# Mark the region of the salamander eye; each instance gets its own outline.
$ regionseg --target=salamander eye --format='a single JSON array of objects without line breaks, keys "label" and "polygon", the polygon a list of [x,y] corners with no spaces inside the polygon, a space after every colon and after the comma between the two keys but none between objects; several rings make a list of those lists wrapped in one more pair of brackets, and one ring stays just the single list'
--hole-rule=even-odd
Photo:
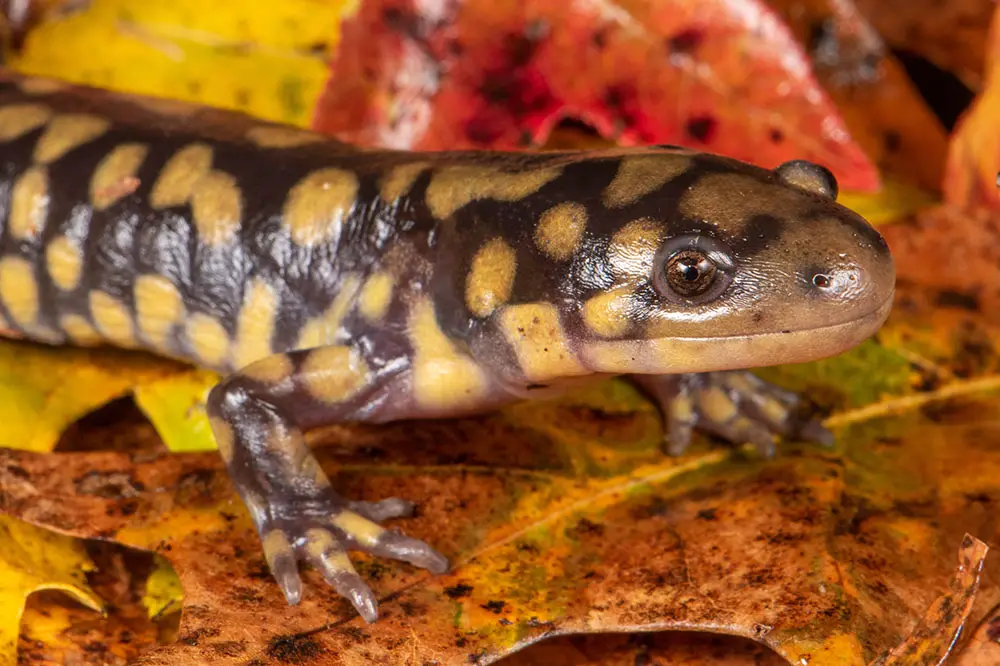
[{"label": "salamander eye", "polygon": [[716,266],[704,253],[697,250],[681,250],[670,257],[666,263],[667,282],[674,291],[683,297],[691,297],[699,295],[710,288],[715,278]]},{"label": "salamander eye", "polygon": [[658,252],[657,268],[653,278],[654,286],[662,297],[674,300],[680,299],[691,303],[704,303],[718,297],[732,281],[734,265],[728,250],[720,241],[704,236],[690,235],[670,239]]}]

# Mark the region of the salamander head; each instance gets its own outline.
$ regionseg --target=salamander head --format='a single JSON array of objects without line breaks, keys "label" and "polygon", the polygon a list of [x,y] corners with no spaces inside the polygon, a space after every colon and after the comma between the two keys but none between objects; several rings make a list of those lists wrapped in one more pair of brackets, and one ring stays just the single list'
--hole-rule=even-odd
[{"label": "salamander head", "polygon": [[576,292],[581,360],[592,370],[613,373],[695,372],[805,362],[839,354],[873,335],[887,319],[894,293],[895,269],[889,249],[881,235],[860,216],[836,202],[837,182],[826,169],[807,162],[791,162],[769,171],[719,157],[673,151],[623,158],[615,179],[602,194],[604,212],[592,220],[589,247],[571,267],[564,292]]}]

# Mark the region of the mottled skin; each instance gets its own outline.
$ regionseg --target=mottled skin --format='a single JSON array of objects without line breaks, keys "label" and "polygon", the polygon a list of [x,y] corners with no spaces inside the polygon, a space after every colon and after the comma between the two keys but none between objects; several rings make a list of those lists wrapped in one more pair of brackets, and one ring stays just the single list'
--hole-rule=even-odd
[{"label": "mottled skin", "polygon": [[122,96],[7,74],[0,79],[0,314],[6,334],[54,344],[103,344],[140,348],[218,370],[226,376],[209,395],[207,407],[219,450],[259,532],[271,570],[291,604],[301,597],[298,560],[310,561],[371,622],[378,616],[374,596],[352,567],[345,551],[355,548],[443,572],[448,562],[428,545],[377,524],[412,512],[412,504],[395,498],[375,503],[351,502],[338,496],[303,441],[302,431],[331,422],[446,417],[490,409],[519,398],[550,395],[574,383],[629,373],[664,409],[669,452],[682,453],[695,426],[772,454],[775,435],[829,438],[815,422],[797,418],[799,399],[740,370],[760,365],[807,361],[839,353],[873,334],[886,318],[894,289],[894,265],[883,239],[863,219],[835,203],[836,185],[828,171],[807,163],[791,163],[772,171],[671,147],[543,154],[362,152],[323,137],[222,112]]}]

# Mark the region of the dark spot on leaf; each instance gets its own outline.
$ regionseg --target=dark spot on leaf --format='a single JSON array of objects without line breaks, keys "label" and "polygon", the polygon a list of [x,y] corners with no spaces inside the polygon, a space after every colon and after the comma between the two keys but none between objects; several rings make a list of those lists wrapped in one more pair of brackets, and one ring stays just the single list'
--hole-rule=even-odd
[{"label": "dark spot on leaf", "polygon": [[316,640],[307,636],[280,636],[272,639],[269,643],[266,652],[270,657],[284,663],[295,664],[303,664],[312,660],[324,651]]},{"label": "dark spot on leaf", "polygon": [[688,120],[685,129],[688,136],[702,143],[710,143],[717,129],[718,123],[714,117],[705,115],[694,117]]},{"label": "dark spot on leaf", "polygon": [[463,583],[451,587],[445,588],[444,592],[449,598],[456,599],[468,596],[473,591],[474,587]]},{"label": "dark spot on leaf", "polygon": [[883,141],[887,152],[894,153],[900,150],[902,143],[902,138],[899,132],[894,130],[886,130],[883,135]]},{"label": "dark spot on leaf", "polygon": [[711,521],[716,520],[716,515],[717,509],[713,508],[700,510],[696,515],[696,518],[700,520]]},{"label": "dark spot on leaf", "polygon": [[944,290],[938,293],[936,300],[937,306],[959,308],[973,311],[979,311],[981,305],[977,294],[950,290]]},{"label": "dark spot on leaf", "polygon": [[341,628],[340,632],[346,636],[355,643],[362,643],[369,639],[370,635],[361,629],[361,628],[353,626],[346,626]]},{"label": "dark spot on leaf", "polygon": [[576,525],[566,531],[567,535],[571,538],[578,539],[586,535],[594,535],[599,536],[604,534],[604,526],[598,523],[593,522],[583,517]]},{"label": "dark spot on leaf", "polygon": [[495,614],[499,614],[505,610],[506,606],[506,602],[497,600],[491,600],[484,604],[480,607]]},{"label": "dark spot on leaf", "polygon": [[771,128],[768,135],[771,142],[776,144],[784,141],[785,137],[784,133],[779,129],[775,128]]},{"label": "dark spot on leaf", "polygon": [[16,465],[11,465],[6,468],[8,472],[12,475],[22,479],[28,479],[30,475],[24,468]]},{"label": "dark spot on leaf", "polygon": [[701,30],[693,28],[689,28],[674,35],[668,39],[668,47],[672,53],[689,53],[695,50],[703,40],[705,33]]},{"label": "dark spot on leaf", "polygon": [[995,642],[1000,642],[1000,614],[991,619],[986,631],[986,635],[989,640]]},{"label": "dark spot on leaf", "polygon": [[241,641],[223,641],[214,643],[209,646],[212,650],[223,656],[230,657],[237,657],[246,651],[246,645]]}]

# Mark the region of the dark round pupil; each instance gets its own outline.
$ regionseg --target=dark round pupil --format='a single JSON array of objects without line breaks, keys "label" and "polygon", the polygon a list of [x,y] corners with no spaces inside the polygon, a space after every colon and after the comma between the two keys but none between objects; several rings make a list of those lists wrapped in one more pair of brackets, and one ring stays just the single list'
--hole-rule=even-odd
[{"label": "dark round pupil", "polygon": [[700,276],[699,262],[696,261],[690,258],[685,258],[678,262],[679,269],[683,278],[684,279],[691,282],[697,281]]}]

